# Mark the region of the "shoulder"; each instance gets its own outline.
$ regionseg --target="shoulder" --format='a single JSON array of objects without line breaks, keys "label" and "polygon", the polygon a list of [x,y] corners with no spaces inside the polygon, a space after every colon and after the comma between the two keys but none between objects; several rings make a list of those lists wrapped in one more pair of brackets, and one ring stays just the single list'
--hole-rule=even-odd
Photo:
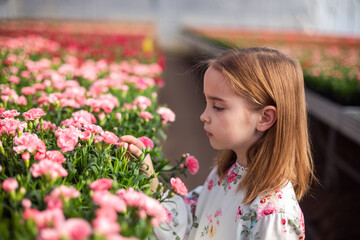
[{"label": "shoulder", "polygon": [[299,216],[300,207],[295,194],[292,184],[289,182],[286,186],[281,189],[262,195],[258,196],[251,204],[251,208],[255,209],[257,210],[258,220],[265,216],[276,213],[285,213],[289,215],[293,215],[295,217]]},{"label": "shoulder", "polygon": [[[297,236],[297,240],[304,236],[305,230],[304,217],[299,204],[297,200],[291,183],[288,183],[284,188],[259,196],[250,204],[250,209],[256,217],[254,223],[254,229],[257,224],[258,231],[260,228],[260,232],[269,231],[264,229],[274,229],[272,231],[278,230],[279,235],[292,235]],[[273,225],[273,227],[269,228],[269,225]]]}]

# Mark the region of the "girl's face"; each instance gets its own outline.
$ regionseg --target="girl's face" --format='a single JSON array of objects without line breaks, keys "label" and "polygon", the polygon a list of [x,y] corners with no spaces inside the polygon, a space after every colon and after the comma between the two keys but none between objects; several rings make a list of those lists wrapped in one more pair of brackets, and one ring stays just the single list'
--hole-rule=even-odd
[{"label": "girl's face", "polygon": [[256,126],[261,117],[259,112],[250,110],[244,98],[238,95],[231,89],[222,73],[211,67],[207,69],[207,70],[204,76],[204,94],[207,102],[205,111],[200,116],[201,121],[204,122],[204,129],[210,141],[211,146],[217,150],[233,150],[237,155],[238,161],[246,165],[246,153],[249,147],[261,137],[256,132]]}]

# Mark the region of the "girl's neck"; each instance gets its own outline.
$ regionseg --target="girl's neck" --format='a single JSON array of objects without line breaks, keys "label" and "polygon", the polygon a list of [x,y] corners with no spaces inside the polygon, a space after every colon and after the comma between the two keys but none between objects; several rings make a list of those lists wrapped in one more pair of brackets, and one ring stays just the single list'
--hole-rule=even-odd
[{"label": "girl's neck", "polygon": [[237,160],[235,160],[239,163],[238,164],[245,168],[247,168],[247,161],[246,152],[240,152],[236,151],[238,152],[235,151],[237,158]]}]

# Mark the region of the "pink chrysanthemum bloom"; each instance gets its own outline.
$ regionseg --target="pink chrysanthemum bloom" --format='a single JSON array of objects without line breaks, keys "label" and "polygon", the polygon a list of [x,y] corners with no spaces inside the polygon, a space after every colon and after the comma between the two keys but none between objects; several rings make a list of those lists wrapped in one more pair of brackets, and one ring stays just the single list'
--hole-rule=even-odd
[{"label": "pink chrysanthemum bloom", "polygon": [[162,118],[162,124],[166,124],[168,122],[174,122],[175,120],[175,114],[171,109],[164,107],[160,107],[157,111],[157,112]]},{"label": "pink chrysanthemum bloom", "polygon": [[41,139],[40,140],[36,134],[26,133],[24,133],[19,137],[16,136],[14,139],[14,145],[13,150],[19,154],[20,153],[23,151],[27,151],[31,153],[32,153],[37,150],[37,151],[41,152],[45,152],[46,150],[46,146],[44,142]]},{"label": "pink chrysanthemum bloom", "polygon": [[63,201],[67,201],[72,198],[76,198],[80,196],[80,192],[76,190],[76,188],[62,185],[52,190],[52,192],[50,194],[45,197],[45,201],[47,204],[48,209],[58,208],[62,208],[63,204]]},{"label": "pink chrysanthemum bloom", "polygon": [[114,144],[114,145],[118,143],[119,142],[119,138],[113,133],[108,131],[106,131],[101,134],[101,135],[104,139],[103,141],[108,144]]},{"label": "pink chrysanthemum bloom", "polygon": [[132,105],[140,107],[138,108],[143,111],[144,110],[152,104],[151,99],[148,98],[144,96],[139,96],[133,101]]},{"label": "pink chrysanthemum bloom", "polygon": [[70,218],[65,221],[59,226],[57,227],[58,231],[59,232],[61,237],[65,239],[78,240],[84,240],[89,238],[92,233],[92,229],[91,226],[86,220],[78,218]]},{"label": "pink chrysanthemum bloom", "polygon": [[126,208],[126,204],[125,203],[120,197],[116,196],[105,190],[98,190],[100,191],[95,191],[92,197],[93,201],[98,205],[101,207],[108,207],[113,209],[117,211],[118,212],[124,212]]},{"label": "pink chrysanthemum bloom", "polygon": [[120,227],[119,223],[115,222],[117,221],[112,221],[109,219],[105,217],[97,217],[97,218],[93,220],[94,231],[99,234],[107,236],[108,235],[119,233],[121,228]]},{"label": "pink chrysanthemum bloom", "polygon": [[72,151],[75,147],[78,141],[79,135],[82,132],[73,126],[68,127],[70,128],[62,129],[58,129],[55,133],[56,136],[58,137],[57,142],[58,146],[62,148],[61,151],[63,152],[67,152]]},{"label": "pink chrysanthemum bloom", "polygon": [[106,178],[102,178],[104,179],[99,179],[92,182],[89,187],[91,188],[89,189],[96,190],[107,190],[111,188],[113,180]]},{"label": "pink chrysanthemum bloom", "polygon": [[156,200],[148,196],[141,192],[136,191],[132,188],[130,188],[126,190],[124,189],[120,189],[117,193],[117,195],[121,197],[125,202],[128,206],[136,207],[140,207],[139,214],[140,217],[145,217],[145,215],[153,217],[152,222],[153,226],[156,226],[162,222],[166,222],[168,219],[168,214],[165,208]]},{"label": "pink chrysanthemum bloom", "polygon": [[33,108],[26,112],[21,115],[27,120],[33,120],[40,119],[42,116],[46,115],[42,109],[40,108]]},{"label": "pink chrysanthemum bloom", "polygon": [[8,111],[4,111],[2,114],[3,117],[6,118],[13,118],[20,115],[20,113],[16,110],[6,110]]},{"label": "pink chrysanthemum bloom", "polygon": [[3,185],[1,185],[4,191],[9,192],[15,191],[18,187],[19,186],[17,180],[14,178],[8,178],[10,179],[5,179],[2,184]]},{"label": "pink chrysanthemum bloom", "polygon": [[184,196],[188,194],[188,191],[184,183],[182,182],[180,178],[171,178],[170,180],[171,184],[175,191],[177,193],[182,196]]},{"label": "pink chrysanthemum bloom", "polygon": [[145,136],[140,137],[138,138],[145,146],[146,147],[150,147],[150,149],[153,149],[154,145],[153,141],[149,138]]},{"label": "pink chrysanthemum bloom", "polygon": [[188,156],[185,161],[185,165],[186,165],[189,171],[192,175],[194,175],[198,172],[199,168],[199,163],[197,159],[193,156]]},{"label": "pink chrysanthemum bloom", "polygon": [[89,112],[84,110],[80,110],[80,111],[75,112],[71,115],[74,117],[78,117],[78,118],[82,117],[83,118],[89,123],[96,123],[96,119],[94,115],[93,114]]},{"label": "pink chrysanthemum bloom", "polygon": [[150,112],[144,111],[145,112],[140,112],[139,116],[142,118],[143,118],[147,121],[153,118],[153,116]]},{"label": "pink chrysanthemum bloom", "polygon": [[54,150],[50,150],[52,151],[47,151],[46,153],[46,157],[47,159],[60,164],[64,163],[66,160],[64,156],[61,152]]},{"label": "pink chrysanthemum bloom", "polygon": [[69,174],[68,173],[60,164],[47,159],[45,159],[37,163],[33,164],[31,168],[30,169],[31,174],[32,172],[32,176],[36,178],[43,175],[49,175],[50,179],[54,179],[58,177],[65,177]]},{"label": "pink chrysanthemum bloom", "polygon": [[1,119],[0,121],[0,125],[1,133],[12,134],[13,134],[18,130],[20,131],[18,132],[23,132],[23,129],[27,127],[27,123],[25,122],[21,122],[17,119],[7,118],[5,119]]},{"label": "pink chrysanthemum bloom", "polygon": [[23,215],[25,220],[33,219],[38,229],[42,229],[47,227],[50,226],[57,227],[61,225],[62,225],[65,220],[65,218],[62,210],[58,208],[51,209],[47,209],[43,211],[40,211],[36,209],[28,208],[24,211]]}]

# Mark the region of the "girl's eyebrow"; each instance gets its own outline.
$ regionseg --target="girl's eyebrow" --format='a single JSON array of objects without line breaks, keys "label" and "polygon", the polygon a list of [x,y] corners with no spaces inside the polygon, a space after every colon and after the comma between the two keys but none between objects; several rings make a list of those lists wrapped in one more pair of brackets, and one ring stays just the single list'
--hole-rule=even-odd
[{"label": "girl's eyebrow", "polygon": [[207,96],[208,99],[213,100],[225,102],[227,101],[223,99],[218,97],[212,96]]}]

